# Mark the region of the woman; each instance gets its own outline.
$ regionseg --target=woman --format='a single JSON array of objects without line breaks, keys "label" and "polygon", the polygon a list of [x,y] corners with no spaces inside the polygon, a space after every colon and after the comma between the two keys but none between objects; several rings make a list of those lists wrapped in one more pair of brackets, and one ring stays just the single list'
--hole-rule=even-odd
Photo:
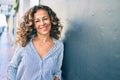
[{"label": "woman", "polygon": [[61,68],[63,57],[63,43],[59,40],[61,32],[62,27],[58,18],[53,10],[47,6],[41,5],[37,6],[35,6],[27,11],[23,17],[22,18],[17,31],[17,35],[16,44],[18,44],[19,45],[16,50],[14,55],[8,67],[8,80],[61,80]]}]

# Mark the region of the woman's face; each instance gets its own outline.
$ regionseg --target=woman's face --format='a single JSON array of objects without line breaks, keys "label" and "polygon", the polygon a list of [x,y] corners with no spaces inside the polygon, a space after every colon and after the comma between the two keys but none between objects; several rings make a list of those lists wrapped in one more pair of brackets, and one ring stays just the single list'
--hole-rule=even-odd
[{"label": "woman's face", "polygon": [[37,32],[37,34],[44,35],[49,35],[50,33],[51,27],[51,23],[50,18],[47,11],[43,9],[39,9],[34,15],[34,22],[35,28]]}]

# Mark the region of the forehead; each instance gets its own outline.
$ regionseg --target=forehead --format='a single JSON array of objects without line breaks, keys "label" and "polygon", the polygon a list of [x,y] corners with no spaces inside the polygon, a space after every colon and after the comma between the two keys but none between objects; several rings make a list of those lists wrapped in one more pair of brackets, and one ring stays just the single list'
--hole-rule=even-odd
[{"label": "forehead", "polygon": [[47,11],[43,9],[41,9],[37,10],[38,11],[34,14],[34,18],[37,18],[46,17],[44,16],[49,17],[48,12]]}]

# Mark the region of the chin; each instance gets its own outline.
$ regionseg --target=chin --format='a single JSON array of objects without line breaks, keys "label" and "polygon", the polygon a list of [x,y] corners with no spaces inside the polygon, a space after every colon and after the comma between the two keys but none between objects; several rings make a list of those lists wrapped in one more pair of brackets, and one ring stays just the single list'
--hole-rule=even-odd
[{"label": "chin", "polygon": [[50,34],[50,31],[44,31],[42,32],[41,33],[41,34],[46,35],[46,34]]}]

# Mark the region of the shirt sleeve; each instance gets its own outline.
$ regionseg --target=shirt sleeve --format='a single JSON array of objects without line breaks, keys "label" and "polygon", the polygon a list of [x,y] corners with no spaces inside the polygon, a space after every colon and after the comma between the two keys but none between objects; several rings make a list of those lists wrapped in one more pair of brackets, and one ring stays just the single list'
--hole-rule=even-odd
[{"label": "shirt sleeve", "polygon": [[8,66],[7,73],[7,80],[16,80],[17,69],[22,57],[22,54],[23,48],[19,46],[20,47],[17,47],[13,56]]},{"label": "shirt sleeve", "polygon": [[58,63],[56,68],[57,68],[55,73],[55,77],[57,77],[61,80],[61,73],[62,73],[61,69],[63,58],[64,47],[63,43],[62,43],[59,54],[58,58],[58,62],[56,63]]}]

